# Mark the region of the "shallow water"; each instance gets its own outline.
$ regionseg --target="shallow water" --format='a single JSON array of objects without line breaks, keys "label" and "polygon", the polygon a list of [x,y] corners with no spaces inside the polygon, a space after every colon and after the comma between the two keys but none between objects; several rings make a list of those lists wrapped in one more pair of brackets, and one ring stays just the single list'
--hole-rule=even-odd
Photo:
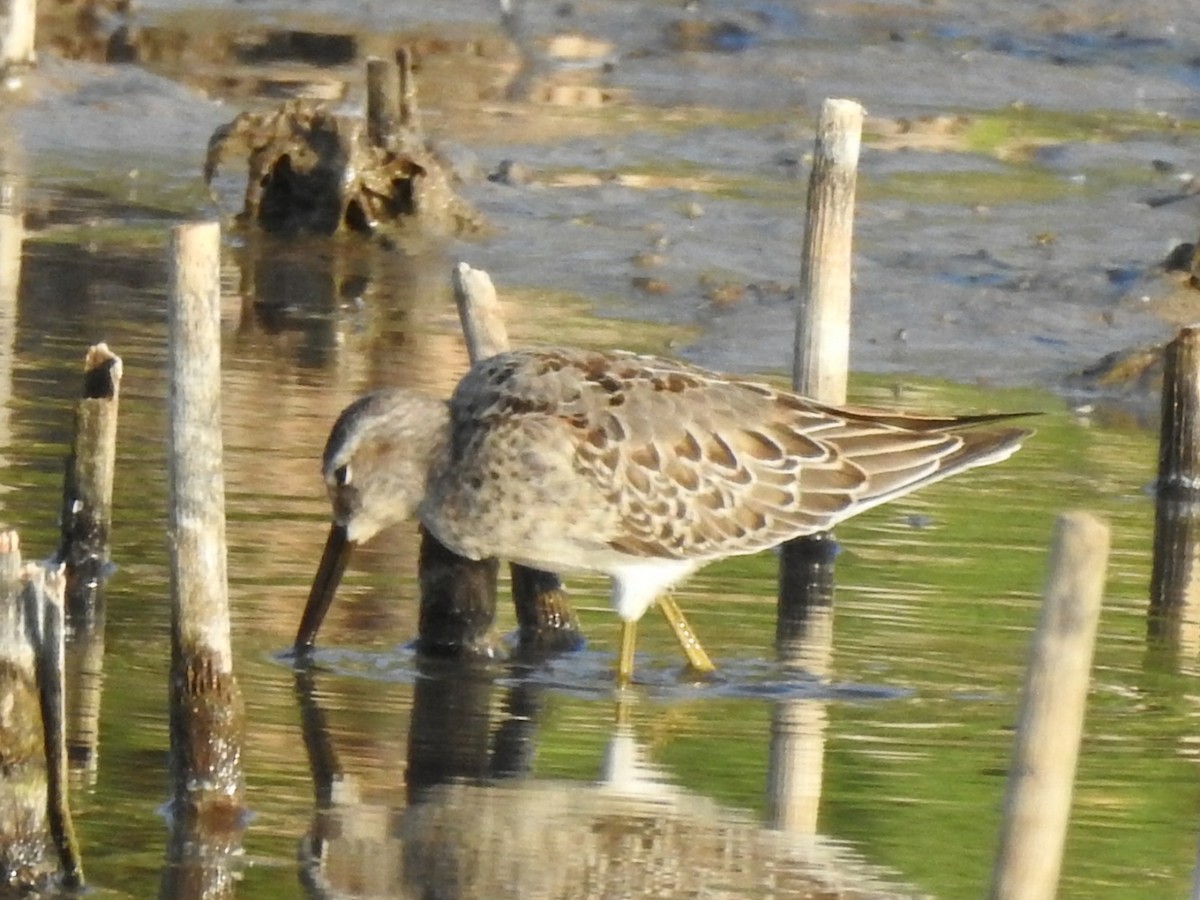
[{"label": "shallow water", "polygon": [[[755,25],[737,46],[692,50],[671,45],[673,6],[598,1],[561,16],[548,5],[529,8],[535,38],[569,26],[613,41],[615,69],[583,66],[583,81],[616,97],[593,109],[505,95],[513,59],[429,59],[427,112],[439,135],[468,146],[484,171],[510,156],[536,167],[527,188],[473,180],[464,189],[498,227],[480,243],[389,250],[357,240],[277,242],[228,235],[223,259],[224,427],[235,653],[248,711],[247,824],[237,896],[795,896],[833,882],[863,893],[979,897],[991,866],[1026,643],[1035,621],[1053,517],[1072,508],[1094,509],[1113,525],[1113,547],[1060,897],[1180,897],[1189,887],[1196,843],[1194,674],[1165,670],[1145,649],[1155,438],[1118,417],[1083,418],[1043,391],[1110,348],[1163,334],[1145,277],[1172,240],[1195,237],[1194,205],[1145,206],[1144,197],[1178,186],[1194,138],[1195,23],[1166,3],[1132,23],[1123,5],[1083,3],[1056,18],[1027,5],[803,7],[733,3],[719,13]],[[610,684],[616,626],[600,581],[571,581],[589,646],[532,671],[498,664],[465,670],[419,662],[407,645],[416,631],[415,532],[400,527],[359,554],[326,625],[312,678],[294,672],[286,656],[328,521],[317,461],[331,421],[356,394],[385,383],[447,393],[466,363],[447,282],[459,257],[493,272],[515,343],[547,341],[685,354],[707,365],[775,373],[787,365],[810,113],[822,95],[860,96],[871,110],[860,191],[855,324],[855,401],[930,410],[1043,409],[1036,436],[1014,459],[870,513],[841,529],[831,651],[799,671],[775,661],[775,559],[769,555],[709,567],[680,589],[680,601],[721,670],[710,684],[687,682],[667,628],[647,617],[631,702],[619,709]],[[138,68],[77,66],[47,59],[29,105],[0,108],[0,175],[14,175],[26,230],[15,302],[0,303],[0,450],[5,462],[3,513],[33,558],[54,547],[63,455],[84,348],[103,338],[125,363],[98,750],[72,794],[88,878],[100,897],[155,894],[165,856],[167,611],[163,247],[170,222],[210,207],[197,177],[205,139],[234,109]],[[445,27],[401,4],[359,4],[352,17],[381,31]],[[500,32],[485,4],[453,4],[454,35]],[[278,26],[287,15],[269,4],[236,4],[235,21]],[[151,22],[170,21],[180,3],[146,3]],[[241,189],[233,172],[217,185],[227,211]],[[639,290],[632,279],[650,274],[670,287],[663,295]],[[11,245],[0,240],[0,287],[10,283]],[[745,289],[732,304],[713,299],[722,283]],[[631,260],[651,248],[664,258],[651,270]],[[967,388],[929,377],[1015,386]]]},{"label": "shallow water", "polygon": [[[1194,847],[1194,694],[1190,676],[1160,672],[1147,662],[1143,639],[1152,515],[1153,435],[1064,413],[1055,397],[1027,390],[986,393],[949,384],[880,378],[857,380],[853,393],[860,402],[926,409],[1044,409],[1035,438],[1013,459],[869,513],[841,528],[831,654],[798,672],[773,660],[775,559],[768,555],[712,566],[683,586],[678,597],[721,670],[713,683],[689,683],[665,625],[652,615],[641,630],[636,688],[619,726],[611,680],[616,625],[598,580],[571,582],[589,640],[588,648],[535,669],[422,664],[406,645],[416,631],[415,535],[410,527],[387,534],[358,556],[325,628],[311,681],[297,675],[285,657],[327,524],[316,458],[339,407],[371,384],[404,382],[444,391],[465,363],[443,278],[446,264],[373,249],[338,267],[370,272],[359,303],[328,289],[329,256],[315,244],[288,261],[308,293],[267,309],[227,297],[223,328],[225,447],[235,652],[248,710],[246,777],[250,810],[238,896],[325,896],[313,884],[354,896],[418,896],[422,885],[484,897],[500,883],[525,896],[573,896],[586,859],[595,884],[678,897],[703,884],[723,896],[796,896],[810,878],[945,897],[977,897],[991,863],[1026,643],[1033,624],[1053,517],[1086,506],[1113,524],[1113,550],[1061,896],[1178,896],[1189,883]],[[6,518],[20,527],[29,556],[49,549],[76,372],[87,339],[102,334],[125,359],[113,554],[119,569],[109,585],[100,740],[94,770],[78,779],[74,801],[89,880],[105,896],[147,896],[163,861],[168,638],[163,459],[163,317],[159,249],[91,254],[73,245],[28,243],[15,349]],[[787,805],[767,790],[772,747],[801,755],[802,786]],[[519,325],[528,340],[564,335],[586,342],[570,314],[545,309],[538,323]],[[230,286],[254,263],[245,248],[230,246],[224,259]],[[322,861],[297,868],[297,848],[310,833],[324,838]],[[501,628],[513,627],[512,612],[502,603]],[[761,829],[788,822],[794,835]]]}]

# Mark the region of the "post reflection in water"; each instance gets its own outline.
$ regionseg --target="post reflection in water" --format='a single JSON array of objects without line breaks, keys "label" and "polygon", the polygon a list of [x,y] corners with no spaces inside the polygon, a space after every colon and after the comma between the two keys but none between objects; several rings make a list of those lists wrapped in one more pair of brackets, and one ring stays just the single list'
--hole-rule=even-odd
[{"label": "post reflection in water", "polygon": [[1200,652],[1200,506],[1195,499],[1184,501],[1166,499],[1159,502],[1155,533],[1155,563],[1151,577],[1151,605],[1148,623],[1148,646],[1153,665],[1195,673]]},{"label": "post reflection in water", "polygon": [[[789,671],[802,671],[815,678],[826,680],[832,668],[834,573],[837,545],[832,533],[826,532],[784,544],[781,549],[781,576],[775,645],[780,663]],[[768,768],[767,821],[775,829],[801,835],[815,835],[817,831],[824,765],[825,736],[828,724],[827,701],[816,699],[787,699],[778,701],[773,708]]]},{"label": "post reflection in water", "polygon": [[1152,648],[1177,657],[1177,663],[1186,668],[1194,668],[1200,651],[1200,498],[1194,490],[1181,488],[1167,492],[1167,488],[1160,486],[1160,493],[1167,494],[1158,498],[1155,523],[1154,562],[1151,578],[1148,636]]},{"label": "post reflection in water", "polygon": [[[0,467],[8,467],[9,461],[5,451],[12,444],[11,411],[14,397],[13,388],[17,318],[22,270],[22,253],[25,237],[24,209],[25,199],[24,159],[16,142],[11,138],[0,141]],[[7,491],[7,487],[0,487],[0,493]]]},{"label": "post reflection in water", "polygon": [[[312,827],[301,841],[299,878],[310,897],[495,897],[683,896],[710,890],[754,892],[769,888],[781,896],[801,896],[837,885],[837,896],[857,897],[882,887],[877,875],[846,850],[811,833],[781,830],[785,818],[797,819],[794,809],[764,829],[745,811],[723,808],[710,798],[671,783],[671,772],[652,762],[637,738],[631,694],[619,694],[616,718],[594,782],[539,778],[532,769],[539,740],[547,740],[540,721],[546,684],[537,670],[477,660],[422,659],[417,662],[404,771],[395,773],[395,790],[377,802],[360,795],[355,778],[339,762],[335,736],[322,707],[317,675],[307,667],[296,671],[295,689],[314,785],[315,809]],[[807,748],[806,733],[783,749]]]},{"label": "post reflection in water", "polygon": [[99,739],[105,645],[104,638],[104,602],[102,585],[97,592],[92,614],[84,621],[74,620],[68,615],[68,630],[70,638],[65,648],[65,661],[67,749],[72,788],[95,787],[99,766]]}]

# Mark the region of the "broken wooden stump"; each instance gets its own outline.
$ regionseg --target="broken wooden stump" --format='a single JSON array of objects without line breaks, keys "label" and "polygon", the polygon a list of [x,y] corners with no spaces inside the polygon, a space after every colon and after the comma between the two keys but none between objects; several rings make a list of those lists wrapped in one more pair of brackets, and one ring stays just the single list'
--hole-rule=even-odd
[{"label": "broken wooden stump", "polygon": [[109,539],[117,427],[119,390],[122,374],[122,362],[103,342],[89,348],[85,358],[82,398],[76,403],[75,428],[71,452],[67,459],[61,519],[61,536],[57,557],[66,565],[68,613],[75,622],[89,621],[95,617],[110,563]]},{"label": "broken wooden stump", "polygon": [[72,772],[88,783],[94,781],[97,769],[104,647],[104,587],[111,568],[109,541],[120,385],[123,363],[103,342],[90,347],[85,356],[82,395],[75,405],[73,445],[66,461],[60,527],[60,543],[54,558],[64,565],[66,617],[73,638],[65,650],[68,689],[65,698],[67,754]]},{"label": "broken wooden stump", "polygon": [[429,147],[414,115],[415,99],[410,70],[400,69],[386,61],[375,59],[368,62],[368,104],[366,118],[336,114],[325,105],[293,100],[268,113],[244,113],[217,129],[209,139],[203,178],[210,186],[224,160],[234,154],[248,157],[248,176],[239,221],[280,233],[353,231],[368,234],[393,231],[440,237],[478,231],[483,225],[480,215],[452,189],[453,176]]},{"label": "broken wooden stump", "polygon": [[0,696],[4,697],[3,725],[0,729],[0,872],[5,876],[0,888],[22,892],[41,892],[57,886],[77,888],[83,885],[82,866],[69,808],[66,769],[63,650],[64,640],[63,596],[65,581],[60,566],[48,570],[35,563],[22,567],[16,531],[4,531],[0,533]]}]

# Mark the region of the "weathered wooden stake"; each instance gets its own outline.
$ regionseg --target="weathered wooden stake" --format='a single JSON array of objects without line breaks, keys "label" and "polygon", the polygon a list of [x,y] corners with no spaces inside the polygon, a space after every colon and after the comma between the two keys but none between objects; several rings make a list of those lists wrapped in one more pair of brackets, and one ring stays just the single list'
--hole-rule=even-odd
[{"label": "weathered wooden stake", "polygon": [[227,578],[222,455],[220,384],[220,315],[219,228],[216,222],[178,226],[171,231],[171,279],[168,312],[169,342],[168,346],[170,419],[168,448],[169,524],[173,604],[173,634],[178,650],[210,660],[214,672],[232,674]]},{"label": "weathered wooden stake", "polygon": [[399,98],[399,124],[410,132],[419,132],[421,128],[421,119],[417,96],[416,80],[413,71],[413,64],[411,51],[407,48],[399,48],[396,53],[396,61],[398,70]]},{"label": "weathered wooden stake", "polygon": [[169,408],[168,472],[169,488],[169,540],[172,599],[172,659],[170,681],[171,764],[174,831],[169,849],[170,863],[164,875],[164,896],[182,884],[200,880],[218,888],[205,896],[232,896],[232,877],[223,861],[240,843],[244,789],[241,760],[245,710],[233,668],[227,583],[220,397],[220,231],[216,222],[177,226],[171,232],[168,312]]},{"label": "weathered wooden stake", "polygon": [[367,59],[367,110],[366,114],[369,140],[377,147],[387,147],[401,121],[400,78],[397,63],[374,56]]},{"label": "weathered wooden stake", "polygon": [[82,397],[76,404],[72,450],[66,461],[60,543],[56,558],[65,564],[66,615],[74,638],[65,652],[65,665],[68,675],[65,703],[68,761],[78,783],[92,783],[97,774],[104,645],[104,587],[110,563],[109,539],[120,382],[122,375],[122,361],[103,343],[90,347],[85,357]]},{"label": "weathered wooden stake", "polygon": [[[864,109],[853,100],[825,100],[818,121],[813,165],[809,180],[804,245],[802,253],[793,362],[793,388],[824,403],[839,405],[846,401],[849,354],[853,218],[858,160]],[[777,647],[785,645],[789,623],[804,622],[806,608],[831,602],[832,587],[834,551],[830,534],[788,541],[781,547],[777,631]]]},{"label": "weathered wooden stake", "polygon": [[492,632],[496,603],[498,562],[494,559],[470,560],[453,553],[422,527],[418,566],[420,591],[418,627],[418,648],[426,655],[451,657],[468,656],[491,657],[497,654],[497,645]]},{"label": "weathered wooden stake", "polygon": [[92,617],[109,564],[109,538],[117,429],[119,388],[122,375],[122,361],[102,343],[90,347],[85,358],[82,399],[77,403],[72,451],[67,460],[61,520],[61,539],[57,556],[66,566],[68,612],[73,620]]},{"label": "weathered wooden stake", "polygon": [[832,99],[824,102],[817,125],[817,135],[807,197],[806,224],[798,297],[799,307],[793,359],[793,388],[826,404],[845,403],[849,354],[853,221],[858,161],[864,110],[856,101]]},{"label": "weathered wooden stake", "polygon": [[1056,523],[1041,613],[1032,639],[1021,700],[998,849],[989,896],[994,900],[1049,900],[1055,896],[1068,823],[1074,776],[1082,731],[1091,662],[1104,585],[1109,542],[1108,525],[1088,513],[1074,512],[1060,516]]},{"label": "weathered wooden stake", "polygon": [[451,279],[469,358],[472,364],[511,349],[502,311],[494,285],[486,271],[472,268],[468,264],[460,262],[452,270]]},{"label": "weathered wooden stake", "polygon": [[1200,649],[1200,325],[1184,327],[1166,348],[1162,391],[1161,424],[1156,497],[1155,530],[1147,636],[1153,644],[1195,655]]},{"label": "weathered wooden stake", "polygon": [[[512,589],[517,618],[520,649],[530,653],[555,652],[578,647],[583,641],[578,619],[556,574],[514,564],[510,566]],[[502,312],[493,283],[485,271],[472,268],[465,263],[457,263],[452,272],[452,283],[470,360],[474,363],[508,350],[509,343]]]},{"label": "weathered wooden stake", "polygon": [[6,15],[0,15],[0,77],[10,82],[20,73],[36,64],[35,46],[36,0],[8,0],[4,5],[7,7]]},{"label": "weathered wooden stake", "polygon": [[67,691],[65,700],[68,759],[73,773],[84,783],[96,777],[104,645],[104,588],[110,562],[109,539],[118,414],[118,401],[122,370],[121,360],[103,343],[90,347],[85,357],[82,397],[76,404],[72,449],[66,463],[59,549],[55,557],[65,564],[66,615],[74,638],[66,649]]}]

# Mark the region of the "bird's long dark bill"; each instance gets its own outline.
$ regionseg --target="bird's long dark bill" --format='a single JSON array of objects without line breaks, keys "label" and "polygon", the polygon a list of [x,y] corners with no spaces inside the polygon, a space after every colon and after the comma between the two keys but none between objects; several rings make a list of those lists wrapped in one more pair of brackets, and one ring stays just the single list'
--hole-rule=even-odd
[{"label": "bird's long dark bill", "polygon": [[334,523],[331,527],[301,620],[293,649],[300,651],[310,649],[313,645],[320,627],[333,599],[355,545],[348,539],[345,526]]}]

